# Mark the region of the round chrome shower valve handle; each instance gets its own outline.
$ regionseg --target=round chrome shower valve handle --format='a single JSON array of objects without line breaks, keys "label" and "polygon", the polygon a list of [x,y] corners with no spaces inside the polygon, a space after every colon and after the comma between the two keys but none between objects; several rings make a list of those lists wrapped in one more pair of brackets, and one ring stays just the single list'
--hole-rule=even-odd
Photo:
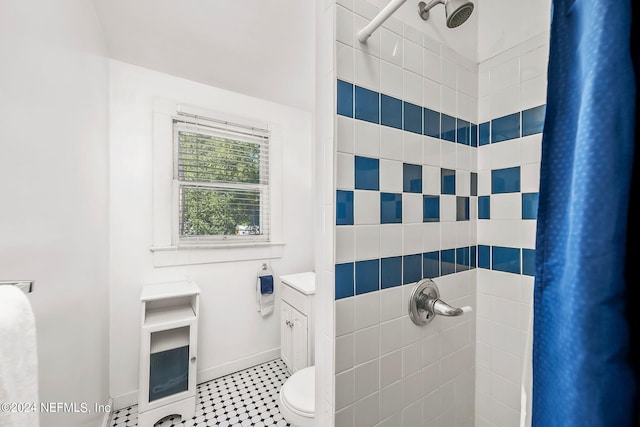
[{"label": "round chrome shower valve handle", "polygon": [[423,326],[432,321],[435,315],[452,316],[459,316],[466,312],[472,311],[472,307],[468,306],[457,308],[453,307],[441,300],[438,288],[434,281],[430,279],[423,279],[417,283],[413,289],[409,299],[409,314],[412,321],[419,326]]}]

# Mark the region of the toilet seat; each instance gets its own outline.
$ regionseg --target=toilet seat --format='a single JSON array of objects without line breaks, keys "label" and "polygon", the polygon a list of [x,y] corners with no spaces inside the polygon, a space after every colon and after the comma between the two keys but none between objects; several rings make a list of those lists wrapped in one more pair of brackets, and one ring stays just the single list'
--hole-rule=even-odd
[{"label": "toilet seat", "polygon": [[300,370],[287,379],[280,391],[279,395],[280,411],[285,419],[287,421],[294,426],[305,427],[314,425],[315,411],[315,366],[311,366]]}]

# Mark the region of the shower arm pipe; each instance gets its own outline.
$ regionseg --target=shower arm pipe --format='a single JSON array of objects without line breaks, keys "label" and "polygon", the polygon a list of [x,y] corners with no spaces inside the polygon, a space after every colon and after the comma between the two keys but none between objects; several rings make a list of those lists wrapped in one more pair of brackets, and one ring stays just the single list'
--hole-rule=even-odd
[{"label": "shower arm pipe", "polygon": [[406,2],[406,0],[391,0],[378,14],[378,15],[371,20],[371,22],[361,29],[357,34],[358,39],[360,43],[365,43],[375,30],[381,26],[396,10]]}]

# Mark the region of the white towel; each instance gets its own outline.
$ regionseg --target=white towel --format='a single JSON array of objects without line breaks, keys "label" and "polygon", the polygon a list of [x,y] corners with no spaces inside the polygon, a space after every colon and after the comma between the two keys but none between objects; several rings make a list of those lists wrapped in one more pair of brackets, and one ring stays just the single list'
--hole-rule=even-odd
[{"label": "white towel", "polygon": [[[256,282],[257,306],[257,311],[259,311],[263,317],[273,312],[274,308],[275,296],[275,278],[273,278],[273,273],[271,268],[264,264],[262,268],[258,272]],[[261,286],[260,277],[264,276],[272,276],[273,280],[273,292],[270,294],[263,294],[261,291]]]},{"label": "white towel", "polygon": [[[34,315],[26,294],[14,286],[3,284],[0,288],[0,405],[4,404],[0,412],[0,426],[15,427],[39,427],[39,422],[36,331]],[[25,408],[25,404],[34,405]]]}]

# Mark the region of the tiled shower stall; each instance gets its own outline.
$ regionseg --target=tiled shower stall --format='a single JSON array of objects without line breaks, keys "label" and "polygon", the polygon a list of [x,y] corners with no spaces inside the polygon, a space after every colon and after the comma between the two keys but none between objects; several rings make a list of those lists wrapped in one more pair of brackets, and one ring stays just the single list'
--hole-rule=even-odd
[{"label": "tiled shower stall", "polygon": [[[333,98],[319,100],[319,109],[331,108],[331,120],[320,114],[317,182],[323,182],[323,225],[331,227],[330,246],[321,256],[324,290],[319,290],[319,300],[334,299],[333,328],[318,339],[331,340],[333,378],[319,385],[327,413],[335,413],[335,426],[424,426],[519,425],[520,395],[531,306],[541,137],[546,95],[547,31],[479,64],[397,17],[387,20],[364,45],[358,41],[355,33],[379,12],[374,5],[357,0],[341,0],[324,8],[322,19],[334,19],[335,34],[326,63],[319,62],[318,88],[330,88]],[[414,284],[422,278],[434,278],[443,300],[454,306],[471,305],[475,310],[458,318],[437,318],[425,327],[414,326],[408,315],[408,298]]]}]

